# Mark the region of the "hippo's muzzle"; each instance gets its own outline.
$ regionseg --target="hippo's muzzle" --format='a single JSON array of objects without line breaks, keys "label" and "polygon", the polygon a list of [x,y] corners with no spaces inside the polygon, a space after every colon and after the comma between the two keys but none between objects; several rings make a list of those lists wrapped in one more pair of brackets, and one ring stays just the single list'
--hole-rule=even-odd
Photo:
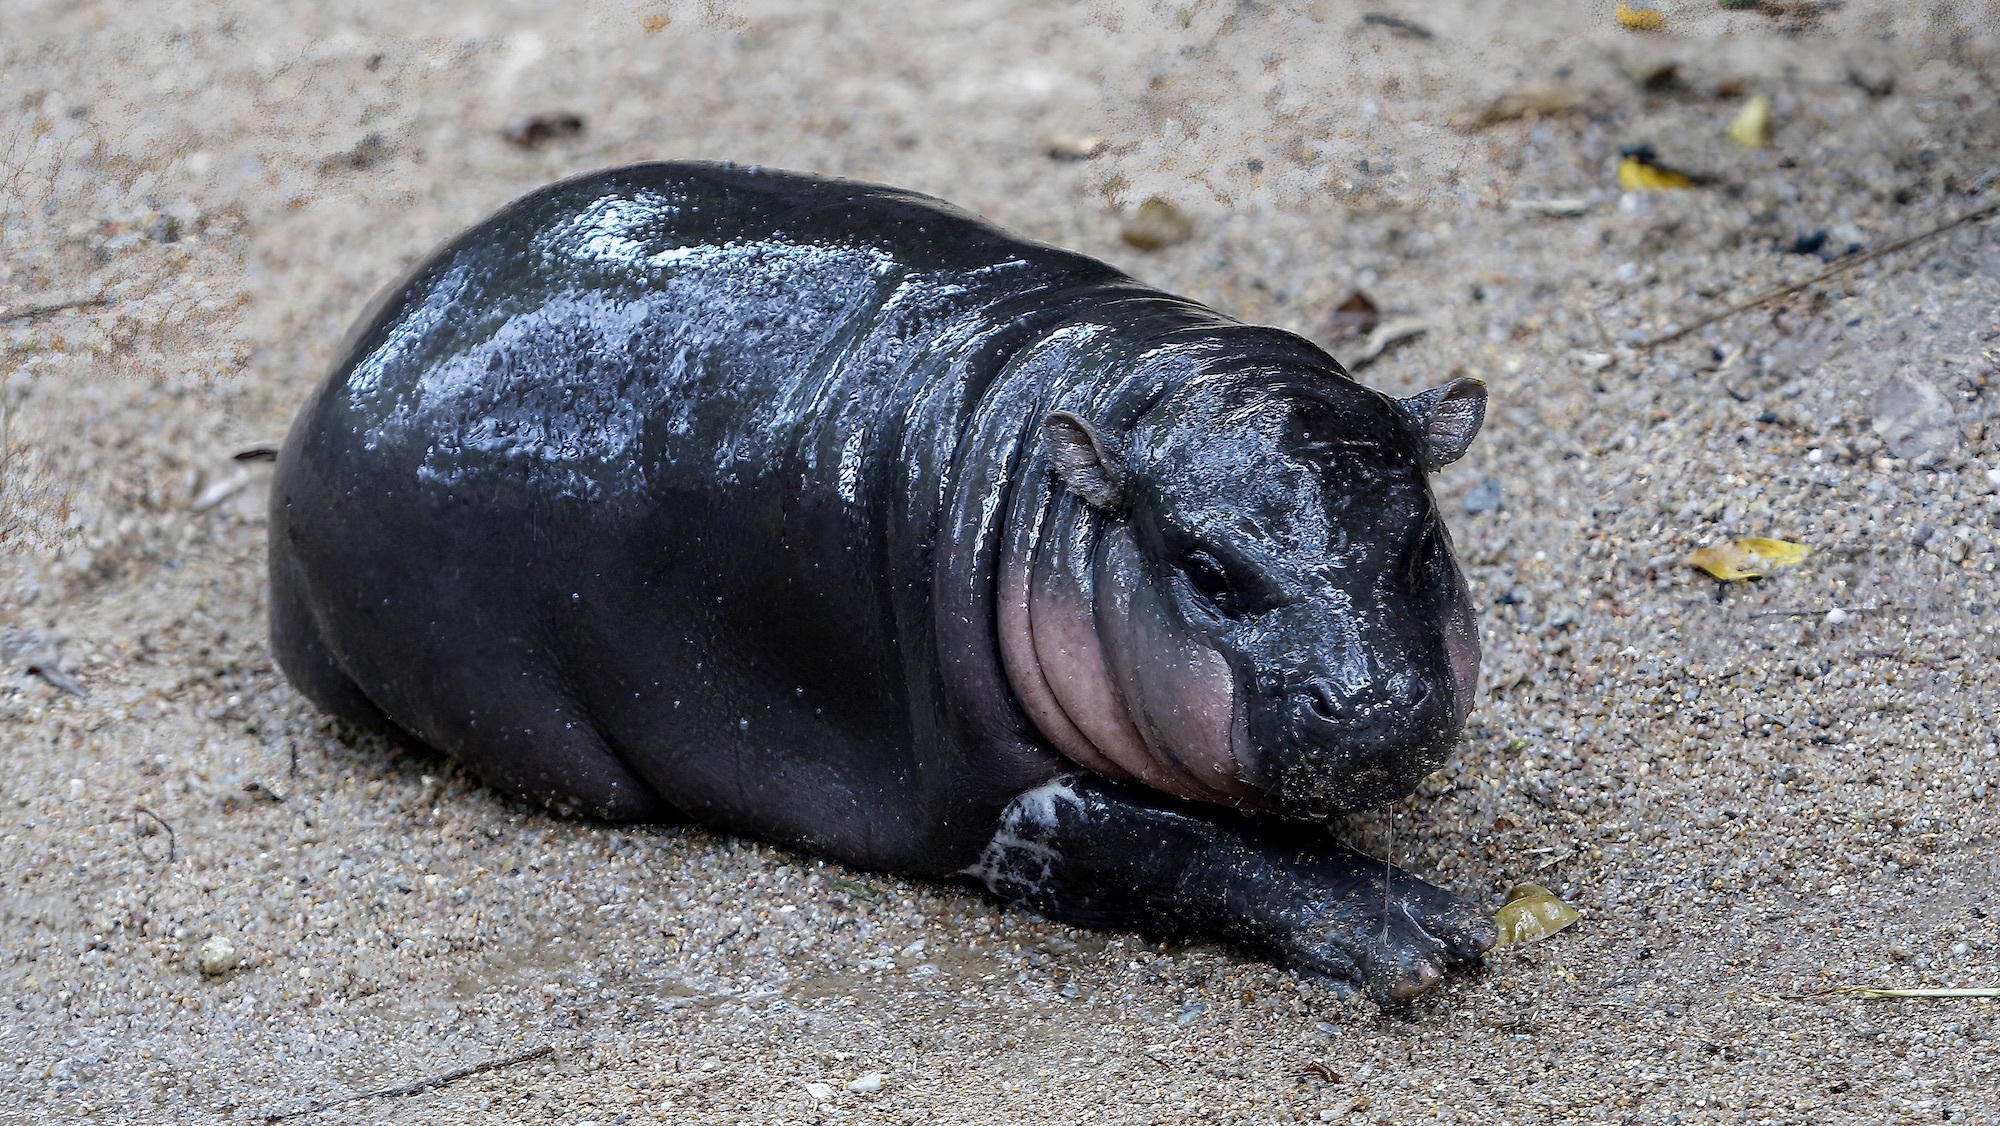
[{"label": "hippo's muzzle", "polygon": [[1316,818],[1378,806],[1406,795],[1420,779],[1445,762],[1456,732],[1449,688],[1419,670],[1406,669],[1382,679],[1351,687],[1328,675],[1280,679],[1251,706],[1250,735],[1259,760],[1251,770],[1259,789],[1272,796],[1277,812],[1287,816]]}]

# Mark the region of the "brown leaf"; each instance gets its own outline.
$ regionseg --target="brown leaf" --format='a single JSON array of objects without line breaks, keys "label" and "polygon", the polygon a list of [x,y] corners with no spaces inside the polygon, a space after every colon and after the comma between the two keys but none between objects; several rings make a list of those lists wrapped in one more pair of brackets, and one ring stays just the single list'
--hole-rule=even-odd
[{"label": "brown leaf", "polygon": [[1512,87],[1498,96],[1483,109],[1475,120],[1475,128],[1485,128],[1533,114],[1542,117],[1581,109],[1588,99],[1583,89],[1567,84],[1538,84],[1530,83]]},{"label": "brown leaf", "polygon": [[1338,342],[1366,335],[1376,327],[1380,319],[1379,309],[1367,294],[1357,290],[1332,313],[1327,322],[1326,336],[1329,342]]},{"label": "brown leaf", "polygon": [[1153,196],[1144,201],[1139,207],[1135,216],[1124,224],[1120,235],[1127,244],[1142,250],[1156,250],[1184,243],[1192,237],[1194,230],[1193,220],[1172,202],[1158,196]]}]

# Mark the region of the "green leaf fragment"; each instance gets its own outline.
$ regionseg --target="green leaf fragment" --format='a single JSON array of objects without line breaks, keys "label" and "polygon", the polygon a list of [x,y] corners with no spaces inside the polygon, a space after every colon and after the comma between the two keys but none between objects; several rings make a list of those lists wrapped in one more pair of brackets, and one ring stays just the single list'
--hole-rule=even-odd
[{"label": "green leaf fragment", "polygon": [[872,903],[883,903],[887,898],[879,889],[868,883],[858,880],[835,877],[828,881],[830,886],[851,896]]},{"label": "green leaf fragment", "polygon": [[1521,883],[1508,891],[1505,904],[1495,913],[1499,946],[1539,941],[1576,922],[1582,916],[1540,884]]}]

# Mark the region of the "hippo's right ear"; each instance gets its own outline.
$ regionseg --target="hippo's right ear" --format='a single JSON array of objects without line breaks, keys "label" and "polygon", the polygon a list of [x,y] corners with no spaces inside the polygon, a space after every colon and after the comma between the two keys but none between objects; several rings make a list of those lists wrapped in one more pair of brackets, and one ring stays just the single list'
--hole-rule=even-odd
[{"label": "hippo's right ear", "polygon": [[1467,450],[1482,425],[1487,401],[1485,384],[1478,379],[1461,377],[1441,386],[1399,401],[1400,407],[1425,435],[1427,442],[1425,453],[1426,471],[1434,471],[1459,459]]},{"label": "hippo's right ear", "polygon": [[1097,510],[1117,509],[1123,502],[1124,470],[1097,429],[1081,417],[1066,411],[1055,411],[1046,416],[1041,427],[1042,447],[1052,463],[1056,475],[1068,489]]}]

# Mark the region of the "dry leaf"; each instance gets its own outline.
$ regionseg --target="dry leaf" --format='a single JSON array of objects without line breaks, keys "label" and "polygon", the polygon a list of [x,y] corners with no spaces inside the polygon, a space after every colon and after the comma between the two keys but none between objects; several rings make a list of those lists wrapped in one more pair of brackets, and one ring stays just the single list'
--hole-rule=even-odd
[{"label": "dry leaf", "polygon": [[1510,200],[1508,206],[1514,211],[1557,218],[1572,218],[1582,216],[1590,210],[1592,205],[1589,199],[1575,197],[1520,199]]},{"label": "dry leaf", "polygon": [[1961,998],[1984,999],[2000,998],[2000,988],[1982,987],[1903,988],[1880,988],[1849,985],[1832,988],[1816,995],[1841,995],[1880,999],[1940,999]]},{"label": "dry leaf", "polygon": [[1660,10],[1651,8],[1635,8],[1621,0],[1616,9],[1615,18],[1618,25],[1629,30],[1642,31],[1663,31],[1667,25],[1666,16]]},{"label": "dry leaf", "polygon": [[1365,335],[1373,330],[1380,322],[1379,308],[1366,293],[1357,290],[1329,316],[1326,333],[1329,342],[1338,342]]},{"label": "dry leaf", "polygon": [[1061,161],[1085,161],[1093,159],[1107,151],[1109,147],[1109,141],[1103,137],[1059,134],[1044,139],[1043,153],[1051,159]]},{"label": "dry leaf", "polygon": [[1621,188],[1628,191],[1658,191],[1690,188],[1692,184],[1688,177],[1678,172],[1652,164],[1637,156],[1627,156],[1620,161],[1617,170],[1618,178]]},{"label": "dry leaf", "polygon": [[1769,144],[1771,127],[1771,100],[1767,95],[1759,94],[1748,99],[1728,127],[1728,135],[1738,144],[1747,148],[1761,148]]},{"label": "dry leaf", "polygon": [[1127,244],[1142,250],[1155,250],[1186,242],[1193,236],[1194,226],[1192,219],[1170,201],[1155,195],[1142,202],[1134,217],[1123,225],[1120,235]]},{"label": "dry leaf", "polygon": [[1372,364],[1391,348],[1422,335],[1428,331],[1428,323],[1419,318],[1400,318],[1381,322],[1371,331],[1358,352],[1350,355],[1344,365],[1351,374]]},{"label": "dry leaf", "polygon": [[1724,582],[1758,577],[1775,570],[1794,565],[1807,557],[1812,549],[1806,545],[1762,537],[1745,537],[1699,549],[1689,556],[1687,563]]},{"label": "dry leaf", "polygon": [[1534,883],[1521,883],[1509,890],[1505,904],[1494,914],[1499,933],[1497,945],[1501,946],[1539,941],[1574,923],[1581,917],[1579,912],[1562,901],[1546,888]]},{"label": "dry leaf", "polygon": [[585,128],[585,119],[572,111],[517,114],[503,124],[501,135],[508,142],[522,148],[534,148],[547,142],[572,138],[581,134]]},{"label": "dry leaf", "polygon": [[1581,109],[1586,103],[1587,95],[1581,88],[1565,84],[1524,84],[1507,89],[1481,110],[1474,124],[1479,129],[1530,115],[1545,116]]},{"label": "dry leaf", "polygon": [[1620,54],[1616,61],[1621,72],[1636,85],[1647,90],[1667,90],[1679,83],[1679,60],[1647,51],[1628,51]]}]

